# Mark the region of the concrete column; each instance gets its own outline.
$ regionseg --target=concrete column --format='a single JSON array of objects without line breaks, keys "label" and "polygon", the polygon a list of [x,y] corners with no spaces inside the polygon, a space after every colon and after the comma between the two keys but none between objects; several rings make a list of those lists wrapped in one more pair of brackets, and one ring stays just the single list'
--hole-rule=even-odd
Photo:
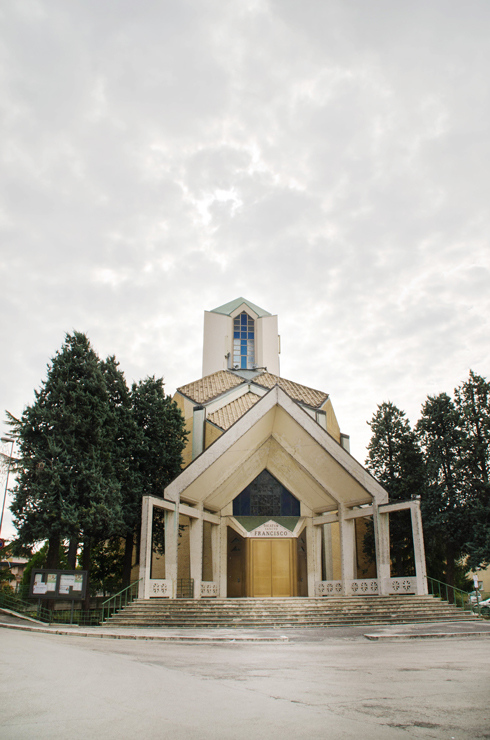
[{"label": "concrete column", "polygon": [[321,554],[318,553],[318,547],[320,544],[320,538],[321,534],[320,527],[315,527],[310,516],[306,520],[307,565],[308,597],[315,597],[315,582],[321,579]]},{"label": "concrete column", "polygon": [[201,503],[199,506],[199,518],[190,518],[190,575],[194,582],[194,599],[201,599],[202,568],[203,560],[203,508]]},{"label": "concrete column", "polygon": [[193,412],[192,444],[192,459],[194,459],[204,451],[204,429],[206,412],[205,407],[200,405],[194,407]]},{"label": "concrete column", "polygon": [[212,524],[211,527],[211,539],[212,561],[212,580],[218,583],[218,589],[219,587],[220,561],[220,525]]},{"label": "concrete column", "polygon": [[228,545],[227,540],[227,521],[226,517],[222,517],[219,526],[219,598],[226,598],[227,594],[227,549]]},{"label": "concrete column", "polygon": [[152,547],[152,531],[153,509],[149,496],[143,496],[142,501],[142,515],[141,526],[140,549],[140,562],[139,573],[140,581],[138,587],[138,598],[149,598],[149,584],[151,572]]},{"label": "concrete column", "polygon": [[423,535],[422,521],[420,504],[420,500],[415,500],[410,504],[413,541],[417,588],[417,594],[422,595],[428,594],[428,587],[426,569],[425,551]]},{"label": "concrete column", "polygon": [[324,552],[324,560],[325,576],[326,580],[333,580],[333,558],[332,541],[331,524],[326,524],[321,527],[323,536]]},{"label": "concrete column", "polygon": [[172,588],[171,597],[176,599],[177,593],[178,563],[178,543],[179,507],[177,502],[174,511],[165,510],[165,578],[172,581]]},{"label": "concrete column", "polygon": [[381,514],[373,500],[373,519],[375,538],[375,545],[378,586],[380,595],[389,594],[388,581],[391,576],[390,551],[389,514]]},{"label": "concrete column", "polygon": [[339,503],[338,510],[340,534],[341,562],[341,568],[342,590],[343,595],[348,595],[346,581],[355,579],[356,575],[355,544],[355,519],[345,519],[346,509],[344,504]]}]

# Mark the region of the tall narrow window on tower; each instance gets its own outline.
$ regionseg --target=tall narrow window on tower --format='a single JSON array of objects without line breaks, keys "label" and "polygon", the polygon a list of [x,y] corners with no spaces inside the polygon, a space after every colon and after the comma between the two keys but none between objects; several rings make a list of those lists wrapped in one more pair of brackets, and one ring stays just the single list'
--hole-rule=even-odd
[{"label": "tall narrow window on tower", "polygon": [[255,363],[255,321],[245,312],[243,312],[234,318],[234,331],[233,354],[233,366],[242,369],[252,369]]}]

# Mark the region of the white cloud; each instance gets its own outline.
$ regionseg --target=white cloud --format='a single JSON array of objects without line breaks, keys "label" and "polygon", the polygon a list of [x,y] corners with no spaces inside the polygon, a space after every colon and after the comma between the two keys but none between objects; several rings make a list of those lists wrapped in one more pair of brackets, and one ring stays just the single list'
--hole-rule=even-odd
[{"label": "white cloud", "polygon": [[72,329],[86,331],[102,357],[115,352],[130,381],[148,374],[165,375],[168,391],[201,375],[202,312],[242,295],[280,316],[282,375],[329,391],[343,430],[353,435],[353,452],[362,459],[369,432],[366,423],[378,403],[389,398],[415,419],[426,394],[451,389],[465,378],[470,367],[488,376],[489,172],[489,5],[480,0],[400,4],[389,0],[301,3],[297,0],[200,3],[196,0],[77,2],[13,0],[1,8],[0,71],[0,212],[3,348],[0,407],[19,414],[44,376],[46,363]]}]

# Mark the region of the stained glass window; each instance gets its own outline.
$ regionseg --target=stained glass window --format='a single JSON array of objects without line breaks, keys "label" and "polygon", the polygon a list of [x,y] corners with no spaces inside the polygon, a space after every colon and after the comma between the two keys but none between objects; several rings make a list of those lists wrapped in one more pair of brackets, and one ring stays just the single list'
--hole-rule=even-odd
[{"label": "stained glass window", "polygon": [[233,333],[233,367],[237,367],[241,369],[251,369],[255,364],[255,321],[246,312],[242,312],[241,314],[234,318]]},{"label": "stained glass window", "polygon": [[238,516],[300,516],[300,503],[279,481],[265,469],[233,500],[233,515]]}]

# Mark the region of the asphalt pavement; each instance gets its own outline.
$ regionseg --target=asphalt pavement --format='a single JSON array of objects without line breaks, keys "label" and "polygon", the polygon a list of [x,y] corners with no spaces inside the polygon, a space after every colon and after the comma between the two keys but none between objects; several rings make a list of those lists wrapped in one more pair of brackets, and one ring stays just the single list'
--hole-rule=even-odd
[{"label": "asphalt pavement", "polygon": [[[57,634],[58,627],[47,628],[23,622],[1,613],[0,722],[2,740],[84,740],[92,736],[100,740],[128,740],[141,737],[147,740],[248,740],[258,738],[352,740],[396,740],[404,738],[434,738],[438,740],[476,740],[490,738],[489,688],[490,684],[490,624],[473,622],[370,628],[370,632],[390,638],[374,641],[365,638],[366,628],[345,628],[281,630],[117,630],[116,639],[99,639],[110,634],[108,628],[66,628],[67,634]],[[404,633],[395,643],[389,635]],[[414,633],[429,635],[422,639],[413,639]]]}]

